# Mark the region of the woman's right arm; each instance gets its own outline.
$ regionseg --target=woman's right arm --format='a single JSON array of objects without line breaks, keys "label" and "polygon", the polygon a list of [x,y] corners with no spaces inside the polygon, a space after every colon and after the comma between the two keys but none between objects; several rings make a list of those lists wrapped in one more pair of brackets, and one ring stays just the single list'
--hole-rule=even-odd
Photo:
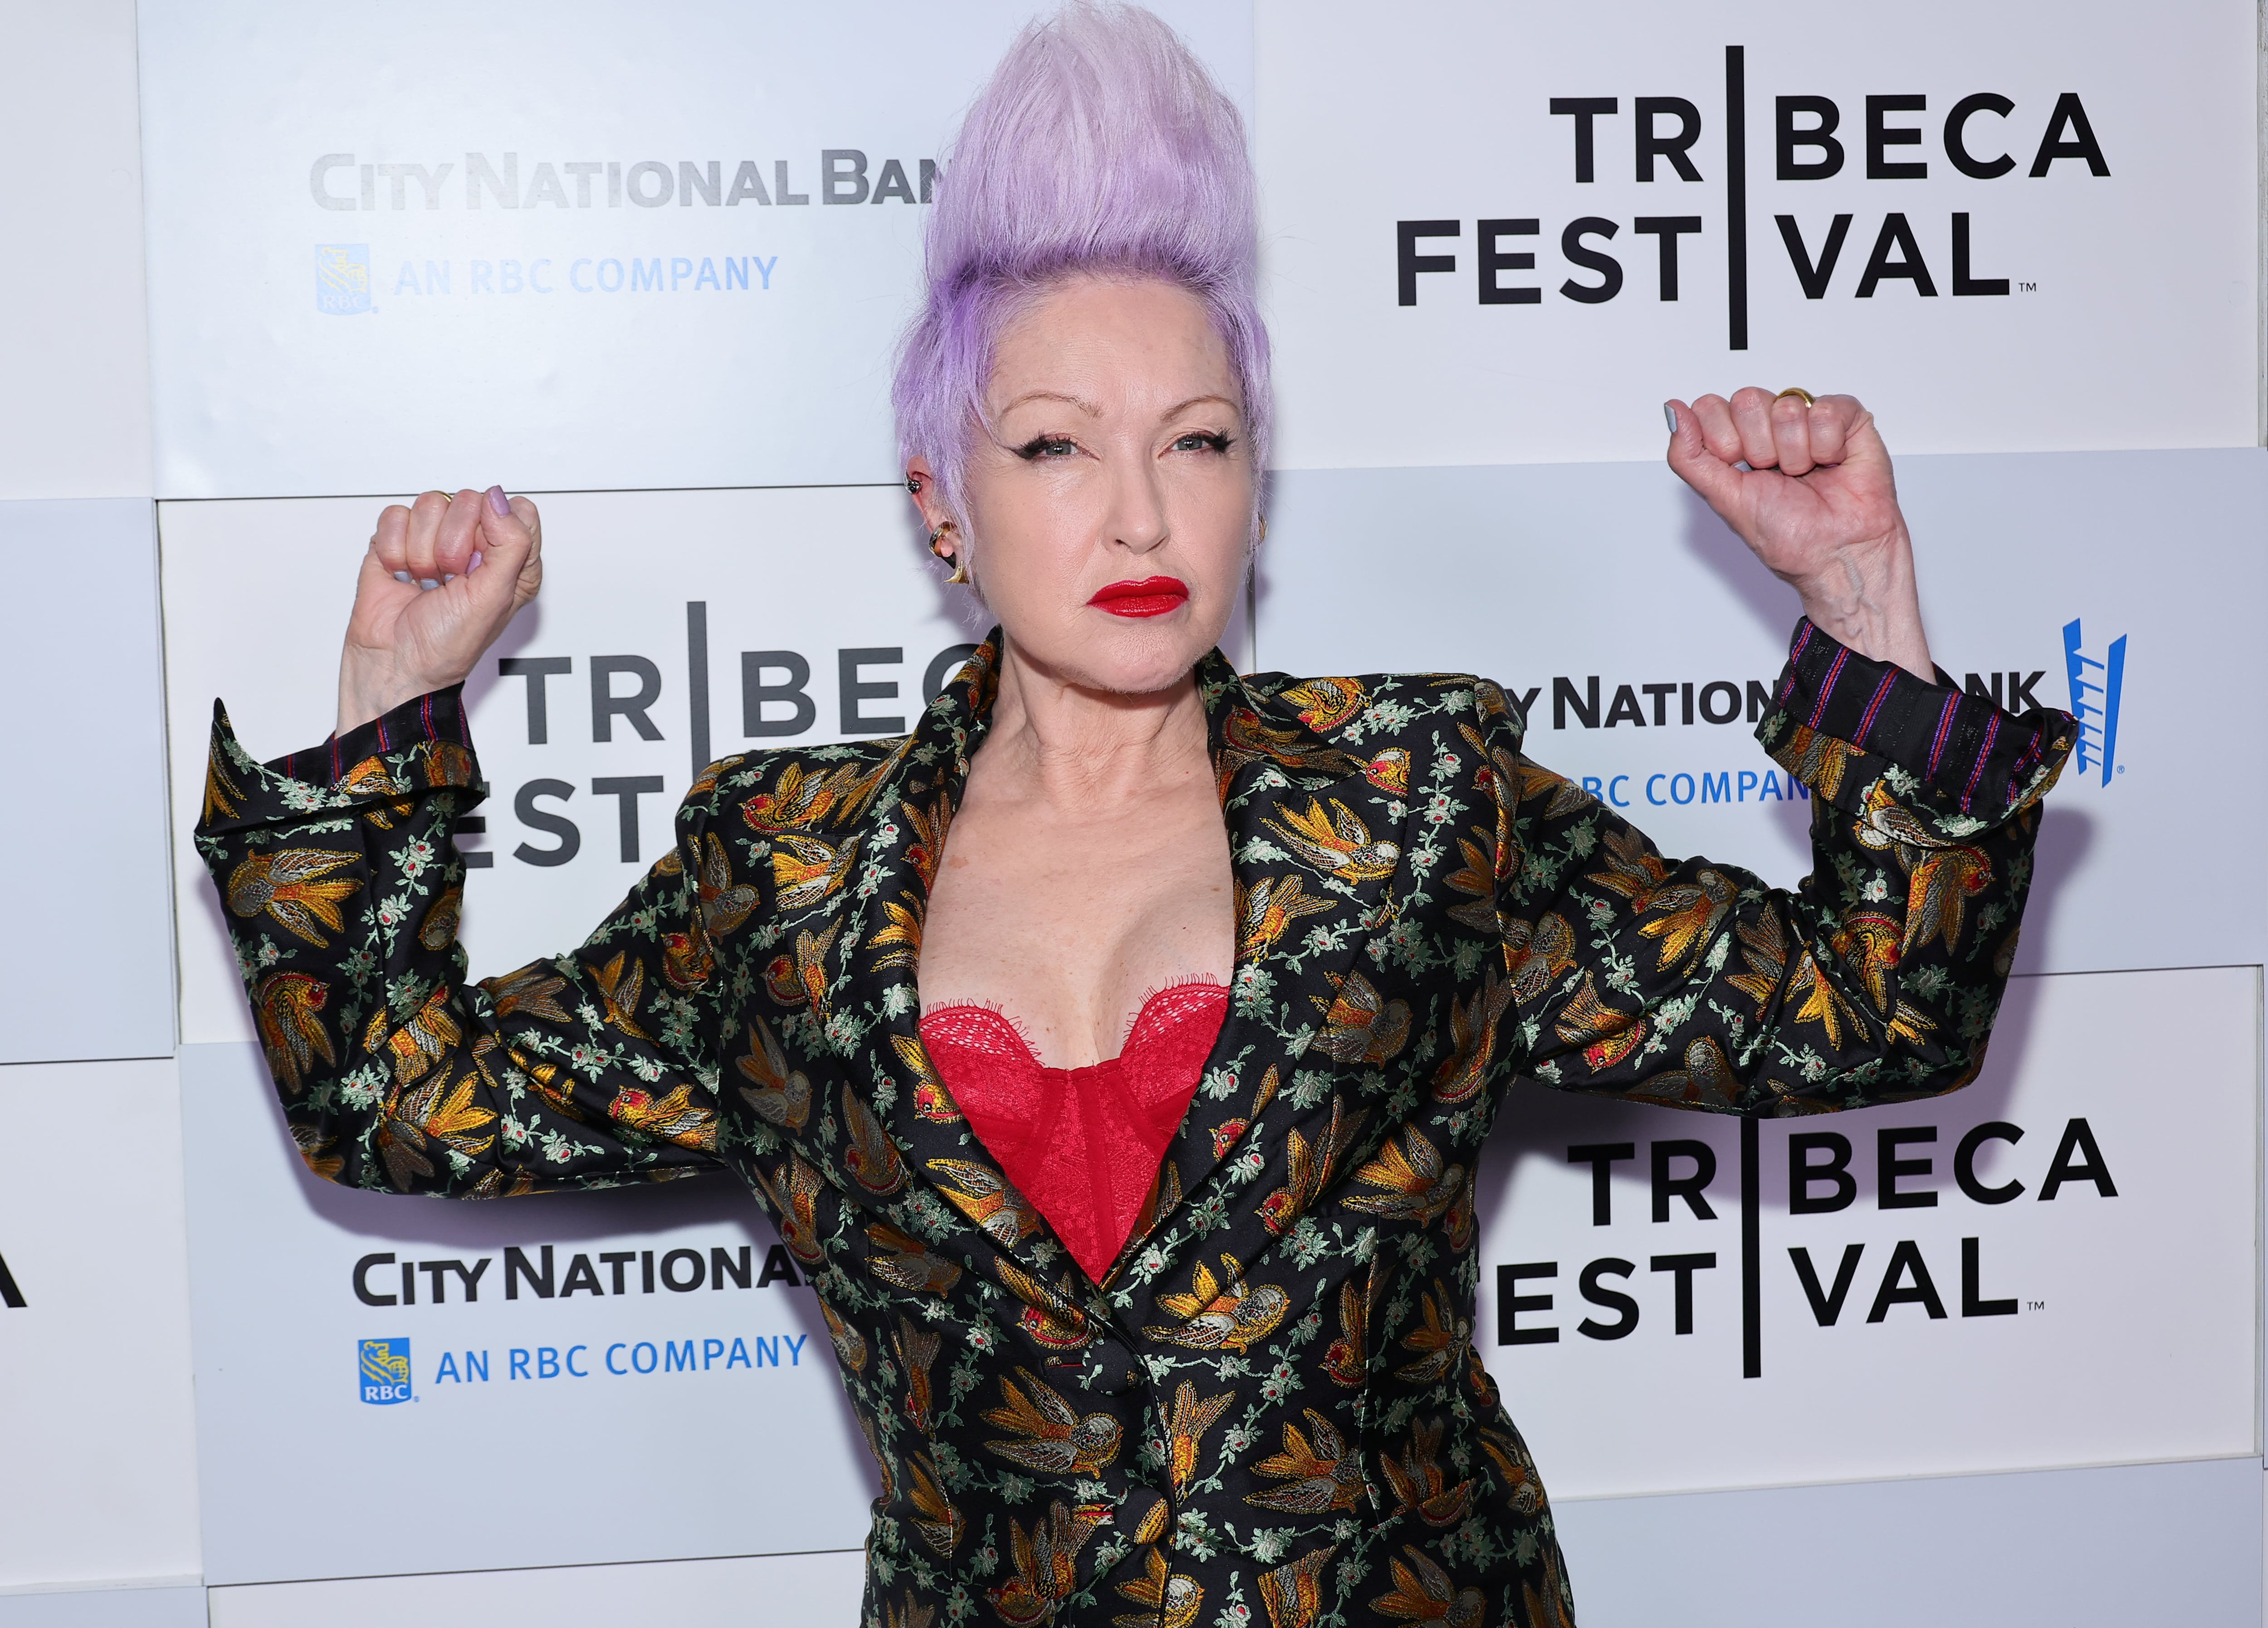
[{"label": "woman's right arm", "polygon": [[260,1035],[296,1143],[315,1173],[350,1186],[460,1197],[488,1197],[682,1175],[714,1162],[723,992],[711,988],[712,931],[729,931],[754,907],[754,888],[735,886],[699,786],[679,813],[676,844],[579,950],[471,985],[456,935],[465,877],[451,832],[480,799],[481,778],[461,709],[461,678],[535,588],[539,527],[534,505],[469,492],[387,511],[364,567],[340,681],[342,730],[322,746],[261,765],[243,751],[217,707],[197,848],[215,877]]}]

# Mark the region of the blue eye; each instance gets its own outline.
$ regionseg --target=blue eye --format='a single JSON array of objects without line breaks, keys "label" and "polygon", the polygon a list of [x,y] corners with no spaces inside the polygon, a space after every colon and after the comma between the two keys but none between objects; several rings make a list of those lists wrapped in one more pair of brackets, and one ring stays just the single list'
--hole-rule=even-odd
[{"label": "blue eye", "polygon": [[1182,452],[1197,452],[1208,451],[1225,453],[1233,443],[1230,437],[1221,432],[1190,432],[1177,438],[1171,450]]},{"label": "blue eye", "polygon": [[1037,460],[1042,458],[1057,459],[1074,455],[1077,451],[1076,444],[1066,437],[1042,435],[1014,449],[1016,455],[1028,461]]}]

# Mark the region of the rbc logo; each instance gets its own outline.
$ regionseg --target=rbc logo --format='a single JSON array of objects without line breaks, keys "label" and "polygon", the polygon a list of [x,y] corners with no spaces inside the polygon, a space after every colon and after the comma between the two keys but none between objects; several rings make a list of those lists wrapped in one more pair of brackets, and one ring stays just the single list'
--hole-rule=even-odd
[{"label": "rbc logo", "polygon": [[412,1400],[412,1384],[409,1342],[405,1338],[362,1340],[359,1346],[359,1377],[361,1399],[367,1403],[389,1404]]},{"label": "rbc logo", "polygon": [[367,244],[333,244],[315,246],[316,267],[316,300],[319,312],[328,314],[360,314],[372,312]]},{"label": "rbc logo", "polygon": [[2072,714],[2079,726],[2075,756],[2080,775],[2099,770],[2099,784],[2108,786],[2115,771],[2126,642],[2124,635],[2112,641],[2100,659],[2083,652],[2081,621],[2074,618],[2063,628]]}]

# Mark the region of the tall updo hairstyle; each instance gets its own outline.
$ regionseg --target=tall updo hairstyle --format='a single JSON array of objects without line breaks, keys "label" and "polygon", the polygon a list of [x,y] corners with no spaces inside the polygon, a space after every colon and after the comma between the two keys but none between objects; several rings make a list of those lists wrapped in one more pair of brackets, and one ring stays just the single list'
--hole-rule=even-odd
[{"label": "tall updo hairstyle", "polygon": [[[1266,468],[1270,416],[1270,351],[1256,296],[1258,239],[1254,174],[1241,114],[1174,31],[1147,10],[1107,0],[1075,0],[1023,29],[969,110],[946,158],[924,238],[924,304],[901,343],[892,391],[901,460],[928,459],[939,498],[959,521],[963,545],[970,541],[964,500],[967,459],[976,438],[988,433],[984,399],[999,335],[1032,302],[1067,279],[1092,274],[1156,276],[1185,289],[1202,302],[1224,343],[1243,399],[1245,436],[1256,473]],[[1258,480],[1251,533],[1258,537]]]}]

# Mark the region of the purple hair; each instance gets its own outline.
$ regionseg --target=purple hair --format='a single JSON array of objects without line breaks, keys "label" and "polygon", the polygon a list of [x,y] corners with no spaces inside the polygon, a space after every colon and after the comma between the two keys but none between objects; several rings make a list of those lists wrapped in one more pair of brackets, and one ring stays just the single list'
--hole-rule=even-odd
[{"label": "purple hair", "polygon": [[902,460],[929,459],[943,503],[964,517],[964,475],[999,335],[1034,299],[1066,278],[1092,272],[1159,276],[1198,297],[1224,342],[1244,401],[1245,433],[1256,471],[1265,468],[1270,415],[1269,343],[1256,299],[1257,234],[1254,177],[1241,114],[1173,30],[1149,11],[1130,5],[1072,0],[1053,17],[1026,26],[964,118],[924,237],[926,302],[902,343],[892,393]]}]

